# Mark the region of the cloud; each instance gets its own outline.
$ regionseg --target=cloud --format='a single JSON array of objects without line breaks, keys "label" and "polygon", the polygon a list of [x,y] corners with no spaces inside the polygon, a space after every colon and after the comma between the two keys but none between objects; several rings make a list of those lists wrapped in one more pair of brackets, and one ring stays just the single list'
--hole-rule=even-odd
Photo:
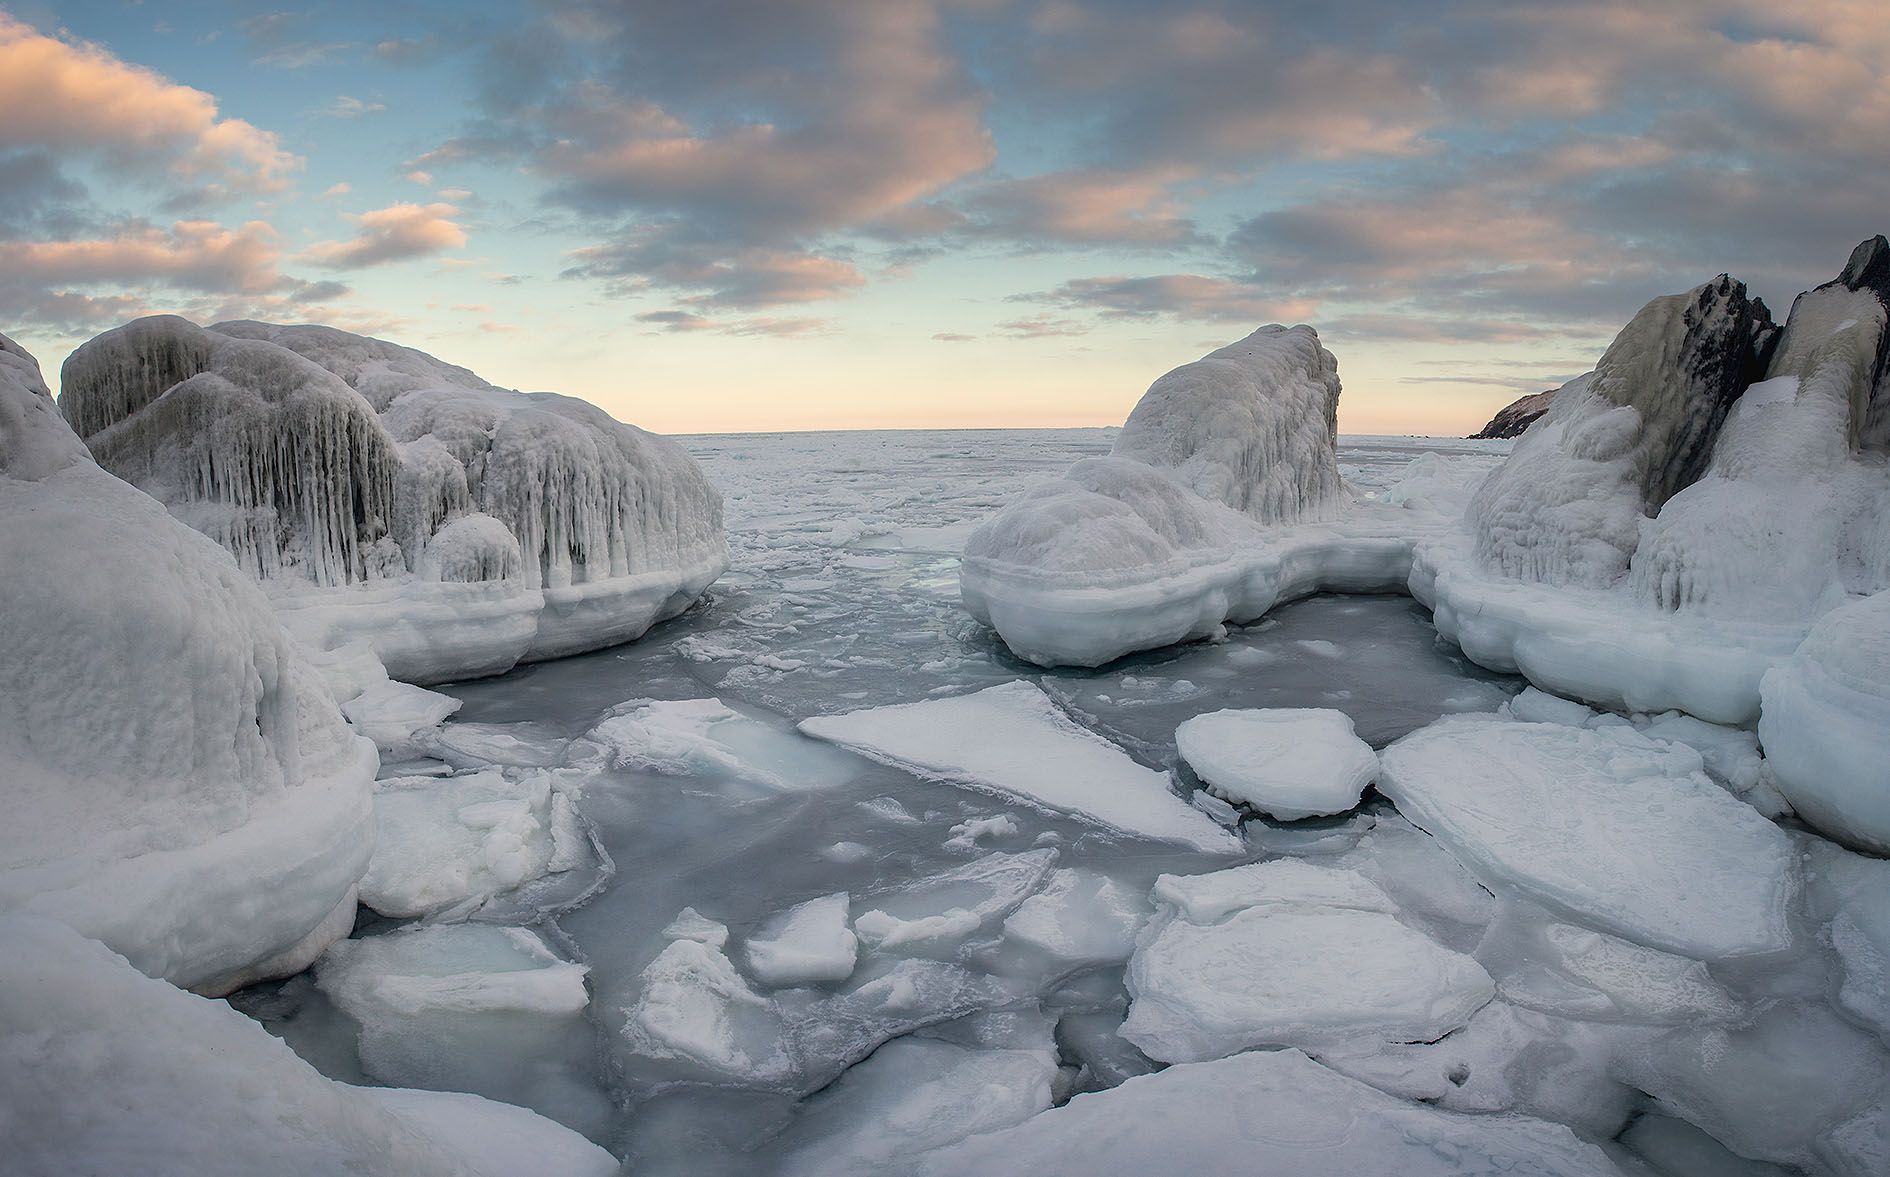
[{"label": "cloud", "polygon": [[821,333],[831,325],[825,320],[808,317],[773,317],[763,316],[731,320],[713,318],[690,311],[672,309],[640,313],[635,316],[636,321],[650,325],[668,333],[689,333],[706,332],[734,336],[794,336]]},{"label": "cloud", "polygon": [[996,330],[1010,338],[1035,339],[1074,336],[1086,334],[1090,328],[1072,319],[1054,318],[1044,313],[1033,317],[1009,321],[996,324]]},{"label": "cloud", "polygon": [[323,191],[319,198],[325,200],[332,200],[348,194],[352,191],[352,185],[344,181],[335,183]]},{"label": "cloud", "polygon": [[458,211],[454,205],[442,203],[426,204],[399,203],[349,217],[360,228],[356,235],[348,240],[319,242],[306,248],[299,256],[300,260],[332,269],[359,268],[407,260],[463,246],[468,238],[463,229],[451,219]]},{"label": "cloud", "polygon": [[931,338],[936,341],[951,343],[966,343],[975,341],[977,337],[970,334],[952,332],[934,333]]},{"label": "cloud", "polygon": [[1017,239],[1028,243],[1111,244],[1174,246],[1197,241],[1196,229],[1173,192],[1173,185],[1195,174],[1186,169],[1160,168],[1139,170],[1090,168],[1063,171],[994,183],[971,195],[966,202],[978,232]]},{"label": "cloud", "polygon": [[378,102],[370,102],[344,95],[338,97],[321,112],[330,117],[344,119],[356,119],[372,113],[382,112],[386,110],[385,104]]},{"label": "cloud", "polygon": [[573,264],[565,276],[605,280],[614,294],[635,293],[653,287],[691,291],[688,301],[697,305],[733,308],[753,308],[823,300],[852,292],[865,284],[865,276],[848,261],[793,249],[756,246],[730,250],[724,243],[680,240],[669,225],[644,234],[572,251]]},{"label": "cloud", "polygon": [[1072,279],[1049,291],[1011,296],[1016,301],[1044,302],[1068,308],[1093,310],[1109,317],[1134,318],[1170,317],[1185,320],[1242,322],[1257,325],[1273,322],[1296,322],[1308,316],[1315,307],[1306,301],[1276,298],[1249,284],[1236,280],[1197,274],[1182,273],[1135,277],[1115,276]]},{"label": "cloud", "polygon": [[151,174],[192,185],[215,184],[239,191],[270,192],[284,190],[302,161],[281,148],[275,136],[240,119],[220,118],[216,101],[207,93],[174,83],[148,69],[125,63],[101,46],[47,37],[0,11],[0,111],[14,112],[0,121],[0,148],[44,148],[62,156],[89,153],[120,173]]},{"label": "cloud", "polygon": [[179,221],[166,230],[147,225],[126,225],[114,236],[80,240],[0,242],[0,270],[12,281],[46,286],[131,285],[155,282],[199,291],[261,293],[277,287],[282,279],[276,267],[281,257],[274,230],[264,222],[252,221],[232,230],[210,221]]}]

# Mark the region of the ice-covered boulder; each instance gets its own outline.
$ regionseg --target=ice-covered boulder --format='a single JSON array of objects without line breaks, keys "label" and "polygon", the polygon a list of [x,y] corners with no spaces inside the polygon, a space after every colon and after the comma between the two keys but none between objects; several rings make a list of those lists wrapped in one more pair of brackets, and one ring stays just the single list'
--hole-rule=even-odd
[{"label": "ice-covered boulder", "polygon": [[1795,853],[1785,832],[1705,777],[1698,753],[1682,745],[1648,739],[1624,724],[1595,730],[1457,716],[1434,723],[1383,750],[1379,787],[1413,823],[1430,832],[1494,889],[1517,889],[1567,919],[1650,947],[1703,960],[1778,952],[1791,944],[1790,912],[1799,891]]},{"label": "ice-covered boulder", "polygon": [[1890,854],[1890,590],[1836,607],[1815,623],[1798,651],[1764,675],[1759,733],[1779,790],[1806,821],[1835,838],[1879,854]]},{"label": "ice-covered boulder", "polygon": [[1276,602],[1325,587],[1370,591],[1396,590],[1407,573],[1410,542],[1396,522],[1410,512],[1367,507],[1361,519],[1337,471],[1335,413],[1340,387],[1335,361],[1311,327],[1272,325],[1158,379],[1132,412],[1110,456],[1077,462],[1064,478],[1034,486],[974,531],[964,548],[960,584],[965,607],[1021,656],[1044,665],[1098,665],[1129,652],[1207,635],[1226,622],[1256,619]]},{"label": "ice-covered boulder", "polygon": [[1186,1173],[1202,1177],[1244,1177],[1274,1173],[1305,1177],[1464,1177],[1468,1174],[1512,1174],[1518,1177],[1616,1177],[1620,1172],[1602,1150],[1561,1125],[1520,1115],[1464,1115],[1400,1100],[1321,1066],[1297,1050],[1247,1052],[1217,1061],[1182,1065],[1132,1079],[1106,1092],[1087,1094],[1005,1130],[989,1132],[923,1156],[915,1171],[925,1177],[960,1177],[1004,1173],[1080,1173],[1098,1177],[1123,1177],[1152,1173]]},{"label": "ice-covered boulder", "polygon": [[1228,709],[1193,717],[1176,728],[1177,752],[1202,781],[1218,794],[1282,821],[1342,813],[1357,806],[1363,793],[1378,773],[1377,755],[1356,734],[1352,720],[1341,711],[1319,708]]},{"label": "ice-covered boulder", "polygon": [[0,337],[0,708],[0,765],[4,765],[8,817],[0,831],[0,908],[20,908],[58,918],[111,946],[149,974],[212,993],[302,968],[352,925],[357,884],[372,848],[369,790],[377,761],[371,744],[351,732],[328,691],[274,617],[263,593],[216,544],[170,517],[157,501],[101,469],[60,417],[30,356]]},{"label": "ice-covered boulder", "polygon": [[1520,438],[1507,463],[1482,483],[1468,513],[1480,560],[1503,576],[1555,585],[1606,586],[1625,574],[1644,519],[1699,476],[1708,462],[1715,436],[1733,402],[1761,370],[1776,332],[1764,303],[1748,297],[1744,285],[1723,275],[1687,293],[1657,298],[1646,305],[1611,344],[1595,370],[1562,387],[1543,418]]},{"label": "ice-covered boulder", "polygon": [[552,394],[512,392],[413,349],[324,327],[231,322],[204,329],[174,316],[155,316],[107,332],[76,350],[63,367],[61,408],[103,465],[157,496],[177,516],[224,545],[267,586],[290,630],[323,648],[365,638],[399,679],[426,681],[502,672],[515,664],[627,641],[688,606],[727,564],[719,497],[681,447],[621,423],[586,402]]},{"label": "ice-covered boulder", "polygon": [[123,958],[53,922],[0,912],[0,1152],[10,1173],[135,1173],[158,1177],[200,1177],[205,1174],[348,1173],[372,1177],[598,1177],[618,1171],[615,1159],[579,1135],[530,1112],[470,1095],[353,1087],[326,1079],[280,1040],[221,1001],[207,1000],[139,974]]}]

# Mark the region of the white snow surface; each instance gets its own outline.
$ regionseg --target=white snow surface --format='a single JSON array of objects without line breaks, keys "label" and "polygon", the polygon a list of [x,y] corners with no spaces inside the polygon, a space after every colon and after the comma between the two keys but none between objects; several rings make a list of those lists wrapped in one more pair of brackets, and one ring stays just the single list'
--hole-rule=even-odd
[{"label": "white snow surface", "polygon": [[855,966],[858,944],[849,922],[851,899],[845,891],[799,903],[769,918],[744,944],[749,972],[764,985],[779,987],[847,980]]},{"label": "white snow surface", "polygon": [[214,544],[170,517],[157,501],[100,469],[60,418],[30,357],[0,337],[0,568],[6,576],[0,626],[0,760],[7,786],[8,817],[0,834],[0,906],[53,916],[112,946],[149,974],[214,993],[262,976],[297,972],[348,927],[372,839],[368,789],[376,768],[372,744],[350,732],[325,685],[275,619],[261,590]]},{"label": "white snow surface", "polygon": [[1247,1052],[1223,1060],[1174,1066],[1157,1074],[1133,1078],[1109,1091],[1085,1095],[1010,1129],[979,1135],[924,1157],[914,1171],[927,1177],[1068,1172],[1107,1177],[1174,1172],[1209,1177],[1241,1177],[1274,1172],[1301,1177],[1611,1177],[1620,1172],[1597,1146],[1581,1141],[1567,1127],[1517,1115],[1469,1116],[1402,1101],[1322,1067],[1297,1050]]},{"label": "white snow surface", "polygon": [[1492,887],[1516,888],[1573,921],[1652,947],[1704,960],[1781,951],[1792,943],[1788,915],[1798,893],[1797,865],[1789,839],[1780,829],[1706,778],[1697,752],[1681,745],[1647,739],[1626,726],[1586,729],[1465,717],[1442,720],[1384,749],[1379,787],[1411,821],[1436,837]]},{"label": "white snow surface", "polygon": [[1211,854],[1239,851],[1239,839],[1173,794],[1166,774],[1141,767],[1117,747],[1074,723],[1035,685],[1019,680],[963,696],[806,719],[799,728],[810,735],[945,782],[1004,795],[1093,821],[1135,836],[1182,842]]},{"label": "white snow surface", "polygon": [[532,1177],[547,1173],[603,1176],[617,1171],[616,1159],[578,1135],[530,1112],[467,1095],[401,1092],[352,1087],[325,1078],[259,1025],[228,1007],[141,975],[122,957],[50,920],[0,913],[0,1143],[9,1171],[24,1173],[139,1173],[152,1177],[343,1172],[390,1177]]},{"label": "white snow surface", "polygon": [[398,679],[422,682],[500,673],[515,665],[628,641],[691,604],[728,563],[719,496],[680,446],[616,421],[586,402],[551,394],[508,391],[413,349],[324,327],[231,322],[204,329],[174,316],[154,316],[104,333],[74,352],[62,369],[62,410],[104,465],[163,500],[175,514],[231,551],[246,571],[264,581],[291,631],[320,649],[365,639]]},{"label": "white snow surface", "polygon": [[1357,736],[1352,720],[1340,711],[1320,708],[1232,709],[1199,715],[1181,724],[1174,733],[1178,752],[1205,784],[1227,799],[1249,805],[1264,814],[1284,821],[1342,813],[1354,808],[1378,772],[1377,755]]}]

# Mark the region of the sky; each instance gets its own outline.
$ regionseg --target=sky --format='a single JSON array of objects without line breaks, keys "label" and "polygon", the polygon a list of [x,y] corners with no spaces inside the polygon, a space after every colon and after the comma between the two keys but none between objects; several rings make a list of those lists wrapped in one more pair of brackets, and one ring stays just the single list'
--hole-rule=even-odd
[{"label": "sky", "polygon": [[506,386],[567,392],[656,431],[1118,425],[1154,377],[1269,322],[1311,322],[1340,361],[1343,432],[1464,434],[1508,401],[1584,372],[1642,303],[1730,271],[1784,315],[1795,292],[1835,276],[1854,243],[1890,228],[1890,31],[1881,0],[1661,0],[1150,3],[1146,0],[339,0],[293,8],[231,2],[0,2],[0,329],[33,351],[50,376],[77,343],[142,313],[325,323],[419,347]]}]

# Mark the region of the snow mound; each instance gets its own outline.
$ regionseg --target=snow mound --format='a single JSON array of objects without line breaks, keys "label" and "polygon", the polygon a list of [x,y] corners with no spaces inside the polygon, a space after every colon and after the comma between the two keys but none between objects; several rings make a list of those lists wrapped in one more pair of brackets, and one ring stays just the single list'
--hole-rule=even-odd
[{"label": "snow mound", "polygon": [[6,766],[8,817],[0,837],[0,906],[51,915],[104,942],[150,974],[208,992],[222,992],[262,976],[297,972],[352,924],[355,890],[372,843],[368,792],[377,764],[371,743],[352,734],[327,689],[274,618],[266,598],[225,551],[167,515],[161,504],[99,468],[60,418],[30,357],[0,336],[0,566],[7,580],[0,631],[0,763]]},{"label": "snow mound", "polygon": [[1240,1177],[1273,1172],[1305,1177],[1617,1177],[1620,1172],[1597,1146],[1582,1141],[1565,1126],[1518,1115],[1463,1115],[1400,1100],[1326,1069],[1296,1050],[1244,1053],[1223,1060],[1175,1066],[1104,1092],[1083,1095],[1012,1128],[986,1133],[922,1157],[915,1171],[925,1177],[950,1177],[1002,1173],[1081,1173],[1104,1177],[1173,1172],[1208,1177]]},{"label": "snow mound", "polygon": [[1758,731],[1779,790],[1804,819],[1831,837],[1880,854],[1890,854],[1890,590],[1839,606],[1820,617],[1794,655],[1766,673],[1761,685],[1763,704]]},{"label": "snow mound", "polygon": [[1567,919],[1652,947],[1702,960],[1776,952],[1792,943],[1788,915],[1799,889],[1791,840],[1772,823],[1705,777],[1698,753],[1681,745],[1649,739],[1622,725],[1593,730],[1475,718],[1449,718],[1414,733],[1384,750],[1379,788],[1409,820],[1436,837],[1496,891],[1514,887]]},{"label": "snow mound", "polygon": [[[1120,1034],[1153,1058],[1165,1062],[1199,1062],[1257,1046],[1303,1046],[1363,1040],[1432,1041],[1460,1028],[1494,995],[1493,981],[1480,965],[1406,926],[1387,910],[1389,899],[1361,875],[1282,860],[1227,872],[1241,875],[1234,885],[1255,895],[1255,904],[1226,912],[1219,903],[1168,907],[1142,933],[1126,976],[1134,1000]],[[1213,888],[1212,874],[1189,882]],[[1213,922],[1196,922],[1193,915],[1217,915]]]},{"label": "snow mound", "polygon": [[1263,326],[1244,339],[1163,375],[1150,386],[1126,421],[1113,449],[1114,456],[1141,462],[1164,471],[1198,496],[1223,504],[1263,522],[1295,521],[1319,515],[1341,499],[1342,489],[1336,461],[1336,410],[1341,387],[1335,357],[1321,346],[1315,329],[1305,325],[1289,327]]},{"label": "snow mound", "polygon": [[471,1096],[355,1088],[325,1078],[259,1025],[220,1002],[200,998],[139,974],[123,958],[51,921],[0,913],[0,1109],[0,1131],[9,1170],[25,1173],[136,1173],[159,1177],[193,1177],[213,1173],[352,1173],[393,1177],[520,1177],[549,1173],[603,1176],[617,1171],[616,1159],[574,1133],[530,1112]]},{"label": "snow mound", "polygon": [[1177,726],[1175,737],[1179,755],[1199,777],[1219,795],[1282,821],[1342,813],[1354,808],[1378,772],[1377,755],[1356,734],[1351,718],[1334,709],[1224,710],[1194,717]]},{"label": "snow mound", "polygon": [[1016,799],[1055,812],[1063,812],[1137,836],[1180,842],[1206,852],[1233,853],[1240,849],[1239,839],[1171,792],[1167,775],[1138,765],[1116,746],[1072,722],[1038,687],[1020,680],[963,696],[806,719],[799,726],[803,732],[923,776]]},{"label": "snow mound", "polygon": [[231,322],[204,329],[174,316],[154,316],[107,332],[75,350],[63,368],[61,408],[104,466],[163,500],[173,513],[232,552],[246,571],[264,581],[291,631],[323,649],[365,639],[399,679],[422,682],[503,672],[515,664],[625,642],[687,607],[727,564],[719,497],[681,447],[618,422],[588,403],[547,393],[514,393],[413,349],[324,327]]}]

